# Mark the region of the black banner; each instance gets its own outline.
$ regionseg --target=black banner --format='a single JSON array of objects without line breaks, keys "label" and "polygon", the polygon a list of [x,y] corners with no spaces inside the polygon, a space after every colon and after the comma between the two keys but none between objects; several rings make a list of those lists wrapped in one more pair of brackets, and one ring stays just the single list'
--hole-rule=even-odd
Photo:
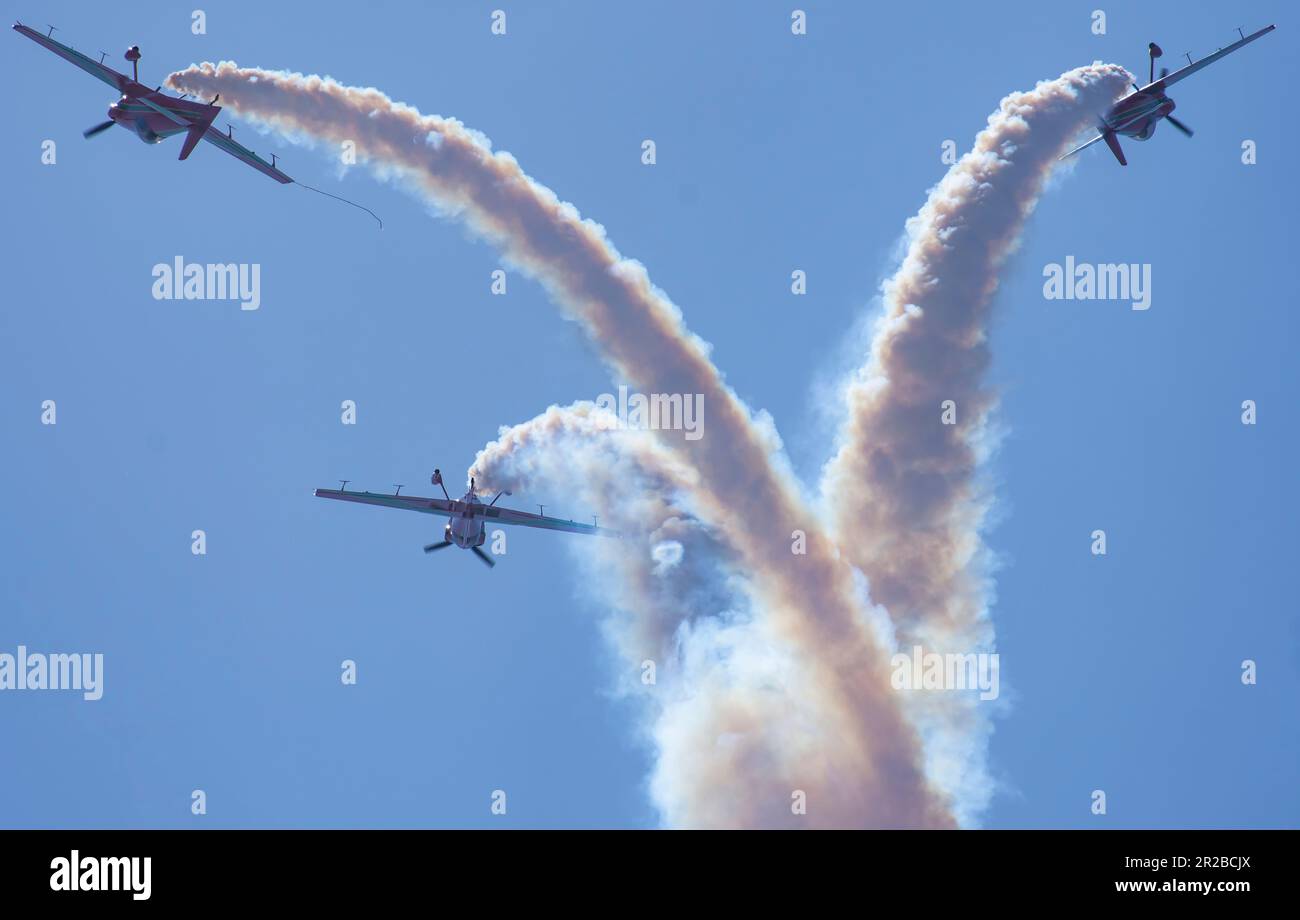
[{"label": "black banner", "polygon": [[1256,897],[1283,897],[1290,883],[1286,876],[1297,841],[1294,831],[1220,831],[724,832],[562,831],[60,831],[2,831],[0,880],[6,903],[208,906],[277,903],[367,906],[401,896],[453,895],[489,899],[492,903],[549,892],[582,901],[610,895],[658,900],[669,887],[707,885],[714,896],[744,904],[812,891],[847,897],[864,906],[883,895],[917,897],[926,906],[1134,901],[1183,907],[1195,902],[1229,910]]}]

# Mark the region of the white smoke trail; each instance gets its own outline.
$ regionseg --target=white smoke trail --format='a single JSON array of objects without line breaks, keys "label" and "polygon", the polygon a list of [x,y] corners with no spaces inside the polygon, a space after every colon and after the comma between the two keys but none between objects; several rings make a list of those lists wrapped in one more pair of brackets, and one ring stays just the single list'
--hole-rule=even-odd
[{"label": "white smoke trail", "polygon": [[[860,826],[865,822],[896,827],[916,821],[904,808],[891,809],[880,801],[876,785],[897,783],[914,769],[898,751],[889,758],[869,746],[874,727],[887,739],[891,715],[841,697],[842,682],[824,649],[809,649],[805,629],[789,630],[776,604],[780,599],[745,562],[731,535],[703,522],[694,514],[702,497],[699,480],[648,431],[606,431],[606,419],[588,403],[562,409],[553,407],[538,418],[506,430],[479,454],[470,474],[495,488],[527,488],[538,483],[569,489],[599,509],[602,520],[627,532],[628,539],[574,547],[585,580],[613,611],[606,631],[624,659],[625,688],[647,703],[647,733],[658,755],[650,787],[669,824],[688,826]],[[842,650],[867,675],[875,674],[878,655],[861,646]],[[655,662],[654,686],[632,686],[646,660]],[[798,789],[812,804],[806,817],[793,815],[791,795]],[[924,816],[926,824],[947,823],[940,812]]]},{"label": "white smoke trail", "polygon": [[[361,158],[382,173],[406,180],[442,212],[458,214],[548,288],[554,298],[581,323],[617,374],[645,392],[700,394],[709,413],[708,434],[698,441],[673,445],[701,477],[692,497],[698,517],[726,540],[746,578],[752,628],[739,634],[714,620],[704,627],[686,664],[707,676],[700,695],[678,717],[670,717],[653,788],[668,823],[699,826],[948,826],[952,818],[921,772],[917,740],[899,712],[877,644],[866,625],[866,603],[852,574],[785,477],[777,436],[765,419],[755,419],[709,363],[706,346],[682,326],[680,311],[651,284],[641,265],[621,258],[599,228],[524,174],[516,162],[453,120],[422,115],[372,89],[347,88],[327,79],[223,65],[202,64],[168,78],[171,87],[208,96],[219,92],[233,110],[289,135],[327,143],[356,142]],[[808,796],[807,815],[795,814],[790,801],[795,789]],[[794,555],[790,539],[800,531],[806,553]],[[727,656],[727,669],[709,668],[716,657]]]},{"label": "white smoke trail", "polygon": [[[1014,248],[1059,155],[1133,80],[1119,66],[1094,64],[1005,97],[969,151],[943,177],[917,215],[908,221],[908,248],[899,270],[883,286],[884,313],[876,328],[868,360],[846,389],[847,417],[836,453],[825,469],[822,493],[830,498],[836,541],[849,560],[868,576],[874,600],[889,610],[904,650],[915,644],[939,653],[992,650],[994,639],[988,612],[991,588],[990,563],[980,534],[990,503],[976,476],[991,439],[987,421],[995,399],[982,380],[990,356],[985,332],[999,271]],[[959,801],[959,818],[968,823],[981,811],[992,788],[985,769],[989,711],[972,696],[914,695],[915,714],[926,740],[928,772]],[[942,405],[951,399],[957,423],[943,424]]]},{"label": "white smoke trail", "polygon": [[479,452],[468,474],[487,492],[503,489],[522,494],[536,494],[540,487],[567,495],[598,512],[602,524],[625,535],[621,540],[582,540],[569,543],[588,576],[585,583],[619,589],[600,592],[600,599],[611,611],[605,634],[626,660],[635,666],[646,660],[665,662],[673,656],[676,630],[695,612],[728,609],[733,599],[720,572],[735,564],[710,530],[690,512],[687,506],[699,476],[647,430],[617,430],[617,417],[587,401],[563,408],[554,406],[524,424],[501,428],[498,437]]}]

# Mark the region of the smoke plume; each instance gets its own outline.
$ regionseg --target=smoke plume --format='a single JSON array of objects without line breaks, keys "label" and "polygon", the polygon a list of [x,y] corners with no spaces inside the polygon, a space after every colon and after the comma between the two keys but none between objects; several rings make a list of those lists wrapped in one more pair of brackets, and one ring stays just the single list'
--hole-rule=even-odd
[{"label": "smoke plume", "polygon": [[[410,188],[443,215],[457,218],[498,247],[513,264],[540,281],[565,313],[579,322],[616,378],[645,393],[699,395],[707,411],[703,437],[689,442],[678,431],[611,432],[590,405],[556,409],[503,433],[474,462],[481,483],[501,488],[571,477],[610,522],[636,536],[582,548],[593,586],[615,612],[605,625],[627,662],[655,661],[657,681],[637,691],[649,700],[647,730],[658,754],[650,788],[667,824],[682,826],[951,826],[950,781],[928,781],[922,745],[889,683],[885,653],[890,643],[856,569],[882,580],[900,608],[890,611],[905,636],[920,622],[964,623],[966,581],[981,518],[970,487],[960,481],[974,470],[936,449],[933,465],[917,458],[952,434],[921,436],[916,447],[883,453],[880,465],[901,464],[912,495],[895,499],[899,512],[873,512],[884,526],[930,526],[932,548],[950,556],[918,585],[903,584],[919,550],[903,534],[873,535],[869,550],[838,548],[794,483],[770,418],[750,411],[725,382],[668,297],[652,285],[642,265],[619,255],[600,227],[525,174],[514,159],[453,119],[427,116],[372,89],[345,87],[327,78],[222,65],[201,64],[168,77],[169,87],[209,97],[219,92],[231,110],[296,140],[325,146],[354,142],[360,162]],[[1078,129],[1119,69],[1085,68],[1005,101],[977,146],[943,181],[948,195],[992,199],[1004,193],[991,181],[1017,175],[1041,161],[1068,120]],[[864,374],[850,393],[850,426],[826,481],[843,488],[855,507],[875,498],[872,478],[859,487],[854,446],[872,451],[877,423],[890,446],[905,442],[901,429],[925,425],[906,415],[934,390],[908,376],[887,377],[905,408],[857,418],[879,388]],[[937,333],[874,348],[872,365],[891,369],[892,352],[909,351],[918,375],[930,348],[969,360],[952,378],[969,386],[948,399],[971,399],[957,444],[969,447],[989,409],[977,386],[984,357],[976,320],[935,307]],[[997,217],[1004,211],[1027,215],[1042,178],[1031,188],[1007,184],[1014,205],[988,207],[965,225],[944,225],[938,248],[964,233],[984,255],[1008,248],[1020,223]],[[945,261],[941,270],[974,273],[975,252]],[[848,541],[867,528],[839,516],[836,527]],[[991,280],[975,291],[980,319],[993,288]],[[923,474],[930,469],[942,494],[927,499]],[[970,348],[950,347],[964,329],[975,338]],[[1002,142],[988,138],[996,119],[1006,123]],[[897,566],[882,554],[896,547],[901,555]],[[908,326],[906,310],[891,322]]]},{"label": "smoke plume", "polygon": [[[980,535],[991,500],[976,475],[992,441],[988,423],[995,396],[983,383],[989,360],[987,325],[1000,270],[1013,250],[1059,155],[1133,80],[1119,66],[1093,64],[1005,97],[972,147],[933,188],[920,212],[907,222],[907,248],[901,267],[882,287],[883,313],[877,324],[867,360],[846,387],[846,418],[835,455],[827,464],[822,482],[837,542],[845,556],[868,577],[873,599],[888,610],[904,649],[919,644],[928,651],[962,653],[992,649],[994,637],[987,609],[991,591],[990,560]],[[934,747],[931,773],[945,775],[939,785],[957,792],[966,813],[978,813],[991,788],[983,769],[988,719],[975,699],[917,695],[915,716]]]}]

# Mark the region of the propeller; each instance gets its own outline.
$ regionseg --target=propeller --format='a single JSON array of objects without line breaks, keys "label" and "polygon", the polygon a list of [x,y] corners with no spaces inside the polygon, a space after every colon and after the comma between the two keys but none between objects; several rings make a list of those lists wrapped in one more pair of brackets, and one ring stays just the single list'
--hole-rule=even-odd
[{"label": "propeller", "polygon": [[1171,125],[1188,137],[1193,136],[1193,131],[1181,122],[1170,115],[1166,115],[1165,118]]},{"label": "propeller", "polygon": [[481,550],[481,548],[477,546],[472,546],[471,548],[475,555],[490,568],[494,567],[496,563],[493,559]]},{"label": "propeller", "polygon": [[83,137],[88,139],[99,134],[113,126],[116,122],[109,120],[83,131]]},{"label": "propeller", "polygon": [[440,542],[429,544],[424,547],[424,552],[427,554],[447,547],[453,544],[449,541],[444,540]]}]

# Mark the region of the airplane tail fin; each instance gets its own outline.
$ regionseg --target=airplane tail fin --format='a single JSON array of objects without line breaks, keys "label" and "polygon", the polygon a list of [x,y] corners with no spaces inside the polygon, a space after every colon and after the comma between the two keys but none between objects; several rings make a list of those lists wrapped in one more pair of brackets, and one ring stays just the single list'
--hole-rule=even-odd
[{"label": "airplane tail fin", "polygon": [[1112,131],[1104,132],[1104,140],[1122,166],[1126,166],[1127,162],[1119,142],[1116,134]]},{"label": "airplane tail fin", "polygon": [[188,129],[186,137],[180,152],[179,159],[184,160],[188,157],[206,132],[208,127],[208,122],[194,124]]}]

